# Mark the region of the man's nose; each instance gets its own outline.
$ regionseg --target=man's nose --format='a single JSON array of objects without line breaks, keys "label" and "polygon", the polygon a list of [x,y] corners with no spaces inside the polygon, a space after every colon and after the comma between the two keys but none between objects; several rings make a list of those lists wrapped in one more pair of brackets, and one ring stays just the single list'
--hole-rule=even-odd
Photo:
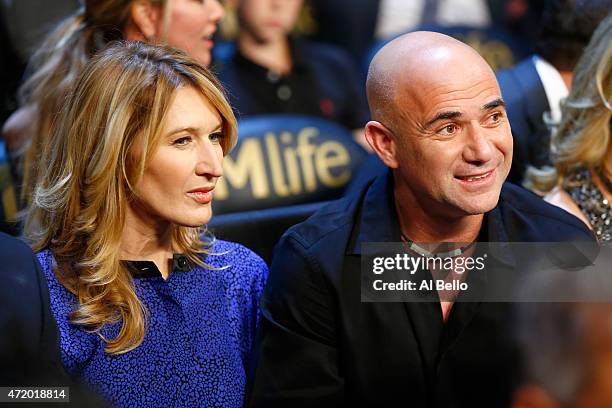
[{"label": "man's nose", "polygon": [[211,178],[217,178],[223,176],[223,156],[218,147],[214,146],[210,141],[206,141],[198,150],[198,162],[196,168],[197,175],[204,176]]},{"label": "man's nose", "polygon": [[479,124],[473,124],[469,126],[465,136],[465,143],[463,153],[464,160],[471,163],[480,164],[490,161],[494,156],[494,147],[486,130],[482,128]]}]

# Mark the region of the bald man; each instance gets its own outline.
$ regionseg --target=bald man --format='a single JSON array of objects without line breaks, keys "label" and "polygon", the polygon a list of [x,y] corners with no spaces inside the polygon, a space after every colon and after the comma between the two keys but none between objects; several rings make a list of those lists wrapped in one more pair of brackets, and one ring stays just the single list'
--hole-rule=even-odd
[{"label": "bald man", "polygon": [[[437,33],[417,32],[399,37],[382,48],[372,61],[367,78],[368,98],[373,119],[366,126],[366,139],[388,169],[357,194],[330,204],[308,220],[290,229],[282,238],[275,253],[268,282],[261,304],[263,316],[259,354],[250,403],[254,407],[324,407],[328,406],[415,407],[502,407],[508,405],[513,382],[513,347],[508,334],[508,303],[457,302],[434,291],[427,302],[361,302],[361,275],[362,245],[372,242],[403,242],[406,251],[416,256],[464,257],[474,250],[473,242],[594,240],[592,235],[581,221],[511,184],[503,184],[512,162],[512,137],[500,91],[492,70],[473,49],[449,37]],[[523,259],[509,252],[497,261],[504,271],[520,270]],[[460,243],[442,253],[437,243]],[[430,272],[422,268],[417,273],[427,277]],[[468,281],[477,275],[467,273]]]}]

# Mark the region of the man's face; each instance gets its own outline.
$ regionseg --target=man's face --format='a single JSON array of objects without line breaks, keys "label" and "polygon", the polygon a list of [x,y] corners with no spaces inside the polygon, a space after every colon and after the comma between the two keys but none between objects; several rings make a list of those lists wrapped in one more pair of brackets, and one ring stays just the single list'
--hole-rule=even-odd
[{"label": "man's face", "polygon": [[497,82],[492,72],[486,67],[459,67],[450,74],[448,67],[432,68],[426,78],[418,81],[418,86],[409,87],[415,92],[400,90],[396,93],[396,128],[392,129],[396,143],[397,172],[406,188],[407,198],[432,215],[459,216],[480,214],[491,210],[497,203],[503,183],[509,172],[512,158],[512,135]]}]

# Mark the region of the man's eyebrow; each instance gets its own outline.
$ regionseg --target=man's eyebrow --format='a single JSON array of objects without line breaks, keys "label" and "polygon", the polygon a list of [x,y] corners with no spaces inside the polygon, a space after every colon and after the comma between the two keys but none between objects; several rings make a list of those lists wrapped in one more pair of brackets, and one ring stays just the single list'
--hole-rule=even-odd
[{"label": "man's eyebrow", "polygon": [[498,107],[505,107],[506,105],[502,98],[499,98],[492,101],[487,103],[488,104],[483,105],[482,110],[485,110],[483,111],[494,109]]},{"label": "man's eyebrow", "polygon": [[438,121],[445,120],[454,119],[459,117],[462,116],[462,113],[457,111],[444,111],[446,112],[441,112],[439,113],[432,119],[425,124],[426,129],[427,128],[431,127],[434,123]]}]

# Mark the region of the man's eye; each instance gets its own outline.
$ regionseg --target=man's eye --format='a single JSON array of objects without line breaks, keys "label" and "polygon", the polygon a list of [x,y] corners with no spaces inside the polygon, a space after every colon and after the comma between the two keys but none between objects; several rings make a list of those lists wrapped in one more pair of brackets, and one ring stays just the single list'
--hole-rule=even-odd
[{"label": "man's eye", "polygon": [[225,135],[221,132],[214,132],[216,133],[212,133],[209,135],[209,139],[214,142],[218,142],[223,139]]},{"label": "man's eye", "polygon": [[451,135],[456,133],[458,129],[458,126],[455,124],[449,124],[440,129],[439,133],[443,134],[444,135]]},{"label": "man's eye", "polygon": [[501,112],[495,112],[489,116],[489,121],[495,124],[500,122],[503,116]]}]

